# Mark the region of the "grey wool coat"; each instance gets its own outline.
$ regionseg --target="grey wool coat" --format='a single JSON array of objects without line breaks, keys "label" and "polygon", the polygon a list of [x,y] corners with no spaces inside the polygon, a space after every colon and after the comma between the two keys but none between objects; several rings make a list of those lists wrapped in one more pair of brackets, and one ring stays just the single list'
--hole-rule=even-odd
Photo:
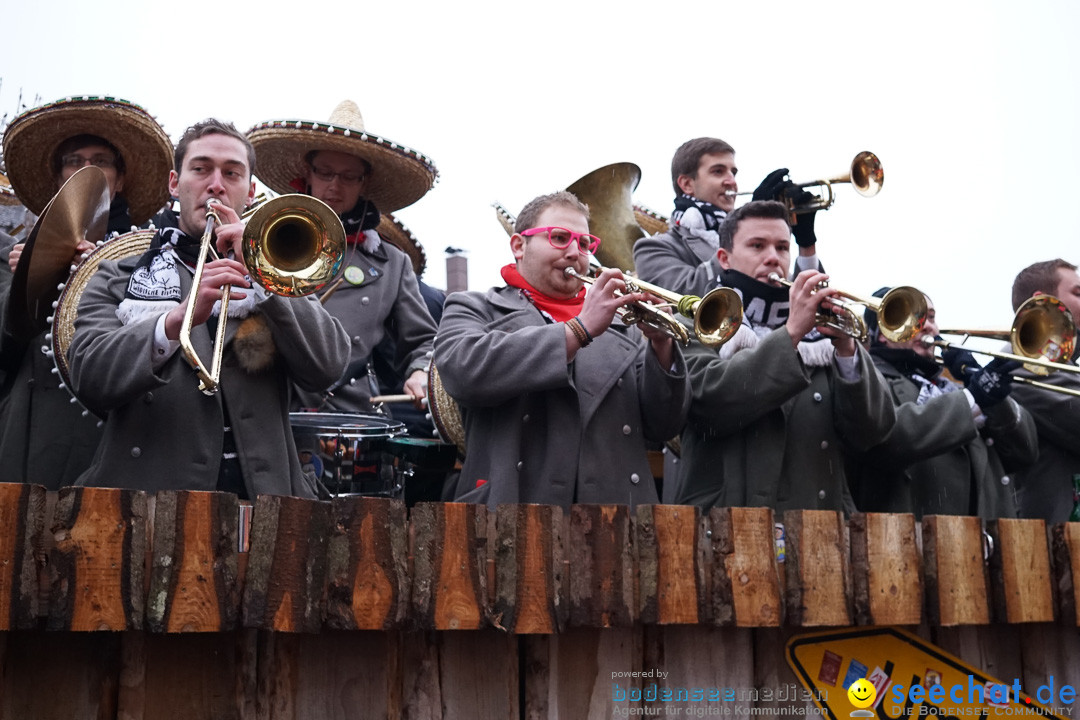
[{"label": "grey wool coat", "polygon": [[367,364],[376,345],[387,335],[395,340],[395,366],[402,377],[407,378],[413,371],[426,368],[436,332],[436,325],[422,298],[410,259],[404,252],[384,240],[376,251],[369,253],[357,245],[350,245],[342,265],[342,273],[351,264],[362,273],[363,281],[357,285],[345,280],[324,303],[327,311],[341,322],[350,342],[347,376],[336,380],[338,385],[329,396],[299,388],[295,405],[301,408],[330,412],[359,413],[372,411],[369,399],[372,395],[366,374]]},{"label": "grey wool coat", "polygon": [[[1018,494],[1020,517],[1042,518],[1049,522],[1062,522],[1067,521],[1073,508],[1073,477],[1080,474],[1080,397],[1061,393],[1017,383],[1013,387],[1011,395],[1032,415],[1037,428],[1039,448],[1037,461],[1019,473]],[[1036,376],[1025,370],[1018,370],[1017,374],[1050,384],[1080,391],[1080,375],[1057,371],[1046,377]]]},{"label": "grey wool coat", "polygon": [[681,437],[683,464],[674,502],[708,508],[714,506],[770,506],[776,510],[803,509],[854,510],[847,482],[845,451],[866,449],[884,440],[896,418],[887,388],[862,347],[856,349],[860,377],[854,381],[843,380],[833,362],[831,342],[810,343],[817,358],[814,365],[804,362],[783,326],[759,338],[745,325],[719,353],[694,341],[685,353],[693,394],[687,425]]},{"label": "grey wool coat", "polygon": [[853,487],[859,509],[868,512],[914,513],[918,517],[931,514],[974,515],[988,519],[1017,516],[1015,471],[1033,462],[1037,453],[1036,429],[1030,414],[1010,398],[986,411],[986,421],[981,430],[977,428],[966,394],[958,391],[933,398],[922,405],[916,405],[920,387],[882,358],[875,357],[874,362],[888,383],[897,413],[896,424],[884,442],[853,459]]},{"label": "grey wool coat", "polygon": [[9,332],[7,314],[13,274],[7,262],[13,239],[3,236],[8,242],[0,241],[0,321],[0,364],[7,375],[5,382],[6,392],[0,400],[0,482],[24,482],[41,485],[50,490],[73,484],[77,477],[88,468],[96,452],[102,432],[97,418],[86,412],[79,404],[71,402],[71,394],[61,384],[51,358],[40,350],[48,343],[44,332],[30,339],[16,337]]},{"label": "grey wool coat", "polygon": [[721,269],[717,256],[717,249],[701,238],[691,234],[680,226],[675,226],[667,232],[642,238],[636,241],[633,247],[635,269],[640,279],[680,294],[702,295],[715,286]]},{"label": "grey wool coat", "polygon": [[[313,481],[302,474],[289,421],[291,383],[317,392],[341,376],[348,358],[348,340],[339,322],[333,319],[314,297],[291,299],[272,295],[257,305],[271,332],[276,350],[269,368],[253,373],[240,367],[232,341],[241,322],[229,319],[219,392],[211,397],[201,393],[192,367],[178,349],[156,373],[151,362],[156,315],[123,326],[115,314],[138,258],[130,258],[118,262],[103,262],[84,292],[68,354],[74,389],[86,405],[106,419],[102,444],[93,464],[77,483],[81,485],[156,490],[212,490],[216,487],[223,443],[223,402],[227,404],[248,495],[271,494],[315,497]],[[209,365],[213,341],[206,325],[193,328],[192,341],[200,357]],[[182,297],[190,293],[191,279],[186,271],[179,272]]]},{"label": "grey wool coat", "polygon": [[564,324],[550,322],[516,288],[504,287],[486,291],[453,293],[448,297],[433,356],[447,392],[460,403],[468,448],[454,497],[460,501],[486,503],[492,507],[504,503],[542,503],[569,507],[572,503],[641,504],[658,503],[658,496],[647,458],[646,441],[661,442],[678,434],[684,420],[689,397],[684,361],[677,349],[673,372],[661,367],[638,329],[615,323],[567,363]]}]

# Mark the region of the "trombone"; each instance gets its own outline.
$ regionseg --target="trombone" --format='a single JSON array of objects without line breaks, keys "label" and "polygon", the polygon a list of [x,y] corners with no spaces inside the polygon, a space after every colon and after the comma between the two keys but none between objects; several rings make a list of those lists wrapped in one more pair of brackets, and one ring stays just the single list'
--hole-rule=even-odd
[{"label": "trombone", "polygon": [[[839,297],[846,298],[849,302],[829,300],[840,309],[830,312],[818,312],[816,320],[817,324],[838,330],[863,343],[867,340],[868,330],[862,313],[856,309],[860,305],[877,314],[879,330],[884,337],[895,342],[905,342],[919,336],[927,322],[928,308],[924,293],[910,286],[897,286],[888,291],[882,298],[871,297],[865,298],[843,291],[837,291]],[[774,272],[769,274],[768,280],[791,288],[793,283]]]},{"label": "trombone", "polygon": [[[1058,298],[1048,295],[1037,295],[1020,304],[1009,331],[962,329],[941,329],[939,334],[981,338],[1007,340],[1010,344],[1012,353],[981,350],[939,339],[925,336],[921,340],[927,345],[944,348],[961,347],[972,352],[1021,363],[1028,371],[1040,376],[1046,376],[1057,370],[1080,374],[1080,368],[1070,363],[1075,351],[1077,332],[1075,322],[1070,312]],[[1013,375],[1014,381],[1062,393],[1080,396],[1079,391]]]},{"label": "trombone", "polygon": [[[663,307],[672,307],[682,315],[694,320],[694,334],[703,345],[712,348],[719,348],[735,334],[741,324],[743,311],[741,299],[733,289],[724,287],[715,288],[702,297],[678,294],[632,277],[624,273],[627,293],[644,292],[652,294],[665,301]],[[631,307],[620,308],[620,318],[627,325],[641,323],[661,330],[682,344],[687,345],[690,339],[687,329],[681,322],[649,303],[634,302]],[[595,284],[595,278],[578,273],[573,267],[566,267],[564,273],[590,284]],[[605,268],[600,267],[596,272],[602,272]]]},{"label": "trombone", "polygon": [[[242,219],[245,224],[242,248],[244,263],[253,280],[269,292],[288,297],[300,297],[317,291],[327,284],[337,272],[344,256],[345,232],[338,216],[323,202],[305,195],[289,194],[262,203],[256,210],[245,213]],[[192,281],[192,286],[180,331],[180,344],[185,356],[195,369],[200,381],[199,389],[206,395],[213,395],[219,389],[230,291],[224,287],[210,368],[201,360],[191,341],[194,312],[204,268],[208,256],[213,260],[220,259],[212,244],[214,229],[222,223],[215,209],[216,199],[212,198],[206,201],[206,224]]]}]

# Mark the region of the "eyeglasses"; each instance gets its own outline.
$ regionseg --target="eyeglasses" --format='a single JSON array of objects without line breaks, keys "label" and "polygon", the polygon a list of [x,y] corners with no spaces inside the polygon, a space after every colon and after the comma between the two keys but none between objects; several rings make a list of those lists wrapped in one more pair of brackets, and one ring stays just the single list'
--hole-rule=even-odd
[{"label": "eyeglasses", "polygon": [[61,159],[62,166],[68,168],[81,168],[87,165],[91,165],[103,169],[116,167],[116,159],[110,156],[101,154],[96,154],[90,157],[83,156],[77,153],[73,153],[63,156]]},{"label": "eyeglasses", "polygon": [[573,242],[577,242],[581,252],[590,254],[594,253],[601,243],[601,238],[587,233],[579,233],[560,227],[553,226],[549,227],[532,228],[519,233],[527,237],[547,232],[549,244],[556,249],[565,249]]},{"label": "eyeglasses", "polygon": [[310,168],[315,177],[324,182],[328,183],[332,182],[335,178],[340,178],[343,185],[354,186],[362,182],[365,177],[363,173],[343,172],[335,172],[328,169],[311,165]]}]

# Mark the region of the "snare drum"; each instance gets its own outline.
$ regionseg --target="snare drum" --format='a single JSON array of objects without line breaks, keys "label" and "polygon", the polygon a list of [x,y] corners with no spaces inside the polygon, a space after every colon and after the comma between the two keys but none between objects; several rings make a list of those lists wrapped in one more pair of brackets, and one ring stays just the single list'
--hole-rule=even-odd
[{"label": "snare drum", "polygon": [[330,413],[290,413],[290,422],[302,466],[312,469],[333,496],[352,494],[391,497],[399,497],[402,492],[402,476],[388,451],[389,440],[405,433],[403,423],[377,416]]}]

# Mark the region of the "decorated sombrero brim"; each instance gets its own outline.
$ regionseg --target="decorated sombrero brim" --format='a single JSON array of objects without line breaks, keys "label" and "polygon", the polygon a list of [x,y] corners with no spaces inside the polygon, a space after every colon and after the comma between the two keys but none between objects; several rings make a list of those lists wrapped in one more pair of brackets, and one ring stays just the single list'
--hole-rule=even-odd
[{"label": "decorated sombrero brim", "polygon": [[426,267],[426,255],[422,246],[412,232],[400,221],[389,214],[383,213],[379,224],[376,229],[381,238],[390,243],[409,256],[415,274],[417,278],[421,277]]},{"label": "decorated sombrero brim", "polygon": [[261,123],[248,130],[248,137],[256,150],[257,177],[275,192],[284,193],[296,192],[293,181],[305,175],[304,157],[313,150],[337,151],[360,157],[369,163],[372,168],[364,195],[382,212],[393,212],[414,203],[432,188],[438,177],[438,171],[430,158],[417,151],[377,135],[365,131],[362,117],[355,103],[346,100],[338,106],[327,121],[293,120],[274,120]]},{"label": "decorated sombrero brim", "polygon": [[114,145],[122,157],[126,168],[123,195],[127,199],[132,224],[140,225],[152,217],[168,200],[168,181],[173,162],[173,145],[158,122],[141,107],[122,99],[96,96],[69,97],[26,111],[13,119],[4,133],[3,153],[10,183],[19,200],[33,213],[40,213],[57,191],[50,163],[59,145],[72,136],[87,134],[99,136]]},{"label": "decorated sombrero brim", "polygon": [[646,206],[635,203],[633,207],[634,216],[639,225],[650,235],[655,235],[669,231],[669,225],[668,218]]}]

